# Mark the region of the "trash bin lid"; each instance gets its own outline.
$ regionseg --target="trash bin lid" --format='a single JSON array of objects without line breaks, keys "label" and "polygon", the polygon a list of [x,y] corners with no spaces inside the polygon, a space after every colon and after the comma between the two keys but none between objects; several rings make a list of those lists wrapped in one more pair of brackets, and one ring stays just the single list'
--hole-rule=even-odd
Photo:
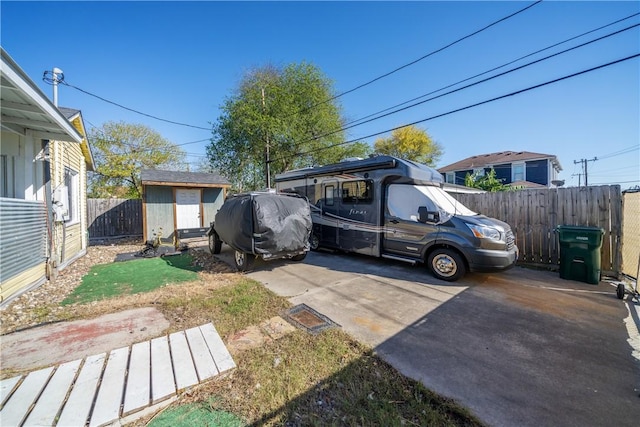
[{"label": "trash bin lid", "polygon": [[583,226],[577,226],[561,225],[557,227],[560,243],[580,243],[587,244],[591,246],[600,246],[602,242],[602,237],[604,233],[603,229],[599,227]]}]

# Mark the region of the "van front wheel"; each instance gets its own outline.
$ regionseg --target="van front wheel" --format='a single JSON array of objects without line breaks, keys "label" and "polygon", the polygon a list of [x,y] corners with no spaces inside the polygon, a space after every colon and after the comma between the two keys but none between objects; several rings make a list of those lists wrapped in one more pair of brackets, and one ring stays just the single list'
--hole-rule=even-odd
[{"label": "van front wheel", "polygon": [[463,258],[456,252],[449,249],[441,248],[443,249],[436,249],[428,256],[428,264],[432,273],[436,278],[447,281],[456,281],[465,275],[466,269]]},{"label": "van front wheel", "polygon": [[241,272],[245,272],[251,269],[253,258],[252,260],[252,255],[241,251],[236,250],[234,254],[234,260],[237,270]]}]

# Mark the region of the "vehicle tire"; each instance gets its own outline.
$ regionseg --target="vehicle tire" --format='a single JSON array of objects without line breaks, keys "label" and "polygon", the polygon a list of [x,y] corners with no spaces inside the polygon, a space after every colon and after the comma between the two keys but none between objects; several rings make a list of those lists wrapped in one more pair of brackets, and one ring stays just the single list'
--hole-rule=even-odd
[{"label": "vehicle tire", "polygon": [[318,236],[316,234],[312,233],[309,238],[310,249],[313,251],[317,251],[320,245],[320,240]]},{"label": "vehicle tire", "polygon": [[251,266],[252,262],[252,255],[241,251],[236,250],[234,254],[234,260],[237,270],[241,272],[245,272],[249,270]]},{"label": "vehicle tire", "polygon": [[307,254],[307,252],[304,252],[304,253],[296,255],[291,258],[292,260],[297,262],[302,261],[306,258]]},{"label": "vehicle tire", "polygon": [[432,273],[436,278],[447,281],[456,281],[465,275],[466,271],[466,267],[463,259],[460,254],[452,250],[443,248],[439,248],[431,252],[428,258],[428,265]]},{"label": "vehicle tire", "polygon": [[209,235],[209,249],[212,254],[219,254],[221,251],[222,242],[219,238],[217,234],[218,233],[213,232],[213,233]]},{"label": "vehicle tire", "polygon": [[623,299],[625,294],[625,285],[622,283],[617,284],[616,293],[618,299]]}]

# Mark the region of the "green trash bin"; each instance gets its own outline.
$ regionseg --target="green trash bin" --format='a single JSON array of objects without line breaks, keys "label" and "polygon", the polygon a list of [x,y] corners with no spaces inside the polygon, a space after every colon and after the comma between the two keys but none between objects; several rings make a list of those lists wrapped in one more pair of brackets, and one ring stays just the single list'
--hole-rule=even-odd
[{"label": "green trash bin", "polygon": [[601,259],[600,252],[604,230],[598,227],[576,226],[561,225],[557,228],[559,237],[560,249],[560,278],[568,280],[573,280],[585,282],[591,284],[598,284],[600,280],[601,266]]}]

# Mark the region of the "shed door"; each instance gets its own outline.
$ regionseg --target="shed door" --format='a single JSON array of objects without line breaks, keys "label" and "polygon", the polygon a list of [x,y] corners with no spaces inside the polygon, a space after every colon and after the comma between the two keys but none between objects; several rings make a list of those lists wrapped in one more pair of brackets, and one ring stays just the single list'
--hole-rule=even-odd
[{"label": "shed door", "polygon": [[201,227],[200,207],[201,197],[201,190],[197,189],[176,189],[176,228],[180,229],[193,228],[197,228]]}]

